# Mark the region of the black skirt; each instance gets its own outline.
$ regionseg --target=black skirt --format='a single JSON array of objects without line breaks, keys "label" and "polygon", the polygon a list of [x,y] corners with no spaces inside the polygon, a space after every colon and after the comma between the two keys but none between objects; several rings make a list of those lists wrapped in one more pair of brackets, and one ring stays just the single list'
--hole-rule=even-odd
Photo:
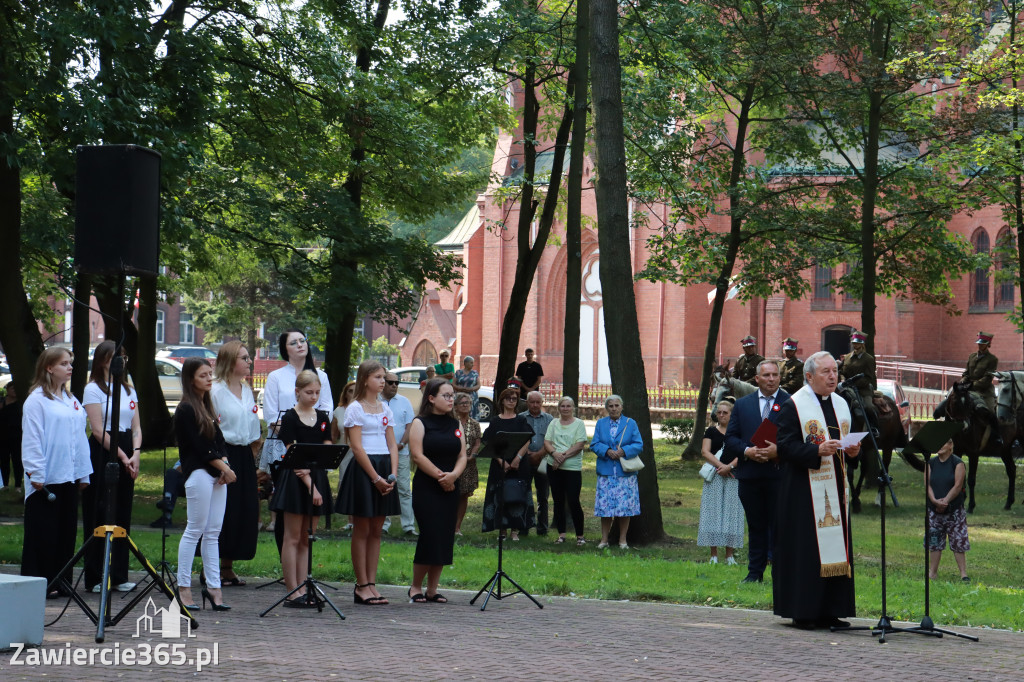
[{"label": "black skirt", "polygon": [[257,471],[252,450],[248,445],[225,444],[229,465],[236,475],[236,481],[227,485],[227,496],[225,512],[219,544],[221,558],[231,560],[251,560],[255,556],[258,538],[259,506]]},{"label": "black skirt", "polygon": [[[387,495],[380,494],[356,459],[353,460],[342,478],[335,511],[340,514],[369,518],[397,515],[401,513],[397,490],[397,486]],[[390,455],[369,455],[369,459],[376,473],[385,479],[392,473]]]},{"label": "black skirt", "polygon": [[313,481],[321,495],[323,499],[323,504],[310,507],[310,494],[305,483],[296,476],[293,469],[281,469],[280,477],[270,504],[270,509],[274,511],[305,515],[310,513],[314,516],[328,515],[333,504],[331,488],[326,471],[317,470],[312,473]]}]

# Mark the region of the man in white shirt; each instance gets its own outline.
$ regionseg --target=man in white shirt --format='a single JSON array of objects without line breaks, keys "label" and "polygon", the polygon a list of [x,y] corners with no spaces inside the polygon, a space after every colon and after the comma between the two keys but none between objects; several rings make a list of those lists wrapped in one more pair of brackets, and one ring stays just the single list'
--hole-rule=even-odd
[{"label": "man in white shirt", "polygon": [[[389,372],[385,376],[385,386],[382,393],[382,400],[390,406],[394,417],[393,430],[399,449],[399,457],[397,479],[398,492],[401,509],[401,525],[405,534],[413,536],[418,535],[415,528],[415,519],[412,507],[410,455],[408,444],[408,428],[416,415],[409,400],[398,393],[399,379],[394,373]],[[385,522],[383,529],[386,533],[390,526],[390,517]]]}]

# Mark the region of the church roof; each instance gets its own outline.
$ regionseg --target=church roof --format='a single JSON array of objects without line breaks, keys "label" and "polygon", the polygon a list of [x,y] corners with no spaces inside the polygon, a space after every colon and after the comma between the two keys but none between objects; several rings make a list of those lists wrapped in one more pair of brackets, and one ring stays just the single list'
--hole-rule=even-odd
[{"label": "church roof", "polygon": [[[538,185],[548,185],[554,163],[555,151],[545,151],[537,154],[535,161],[534,182]],[[507,187],[521,185],[524,179],[525,166],[519,165],[503,180],[503,186]],[[562,172],[564,178],[568,171],[570,160],[569,154],[564,155]]]},{"label": "church roof", "polygon": [[436,246],[444,250],[459,249],[471,238],[480,225],[480,211],[478,206],[475,202],[473,205],[451,232],[446,235],[435,243]]}]

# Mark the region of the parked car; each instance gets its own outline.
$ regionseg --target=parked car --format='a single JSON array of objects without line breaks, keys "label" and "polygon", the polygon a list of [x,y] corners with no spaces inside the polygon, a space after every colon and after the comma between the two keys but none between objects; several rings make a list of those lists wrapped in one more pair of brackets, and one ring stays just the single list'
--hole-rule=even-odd
[{"label": "parked car", "polygon": [[155,364],[161,388],[165,401],[172,402],[180,401],[182,398],[182,386],[181,381],[182,363],[173,359],[165,358],[159,358],[155,360]]},{"label": "parked car", "polygon": [[910,425],[911,423],[910,404],[901,385],[891,380],[885,379],[879,379],[877,382],[877,390],[887,396],[893,399],[898,407],[901,422],[905,432],[909,434]]},{"label": "parked car", "polygon": [[[399,393],[409,399],[415,411],[418,411],[422,398],[422,394],[420,390],[420,382],[426,379],[426,366],[411,366],[409,367],[402,367],[392,370],[398,377],[400,382]],[[483,422],[489,421],[495,413],[493,387],[481,386],[478,392],[478,421]]]},{"label": "parked car", "polygon": [[211,363],[217,358],[217,352],[203,346],[168,346],[156,352],[156,358],[173,360],[182,364],[187,357],[199,357],[208,359]]},{"label": "parked car", "polygon": [[4,387],[12,380],[12,376],[10,368],[4,363],[0,363],[0,388]]}]

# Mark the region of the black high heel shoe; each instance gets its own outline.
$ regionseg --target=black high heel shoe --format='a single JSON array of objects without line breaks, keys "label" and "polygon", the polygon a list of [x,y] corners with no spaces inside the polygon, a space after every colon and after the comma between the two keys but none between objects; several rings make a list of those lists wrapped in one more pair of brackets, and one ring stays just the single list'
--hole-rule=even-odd
[{"label": "black high heel shoe", "polygon": [[226,611],[231,610],[231,607],[222,603],[221,604],[217,604],[210,593],[206,588],[202,588],[202,593],[203,609],[205,610],[207,599],[210,602],[212,610],[217,611]]},{"label": "black high heel shoe", "polygon": [[175,593],[179,602],[188,610],[198,610],[199,606],[195,604],[185,604],[181,599],[180,595],[180,591],[176,587]]},{"label": "black high heel shoe", "polygon": [[362,585],[358,584],[354,585],[353,596],[355,604],[370,605],[385,605],[389,602],[383,597],[371,596],[372,597],[363,598],[355,592],[360,588],[374,585],[374,583],[367,583]]}]

